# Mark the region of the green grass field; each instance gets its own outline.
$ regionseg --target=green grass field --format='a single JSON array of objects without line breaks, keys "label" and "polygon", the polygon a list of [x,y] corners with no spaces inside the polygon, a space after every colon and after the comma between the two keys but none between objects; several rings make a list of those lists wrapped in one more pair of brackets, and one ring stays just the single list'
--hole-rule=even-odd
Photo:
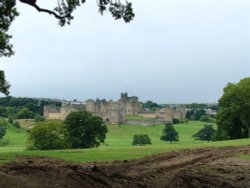
[{"label": "green grass field", "polygon": [[[249,145],[249,139],[232,140],[228,141],[214,142],[206,142],[195,140],[191,136],[203,127],[204,123],[200,122],[190,122],[188,123],[175,125],[176,130],[179,132],[179,141],[171,144],[166,142],[160,141],[160,136],[162,135],[163,125],[154,126],[150,127],[126,125],[121,126],[111,125],[108,126],[108,131],[107,138],[104,144],[100,148],[86,149],[55,150],[45,151],[27,151],[25,147],[27,132],[23,129],[18,129],[12,126],[8,127],[7,133],[4,138],[9,140],[10,144],[4,147],[0,147],[0,164],[15,158],[17,156],[23,155],[34,156],[46,156],[55,157],[78,162],[99,161],[106,161],[121,160],[139,158],[149,155],[181,149],[201,147],[211,147],[230,146]],[[144,146],[133,146],[131,145],[134,134],[148,134],[152,141],[152,145]]]}]

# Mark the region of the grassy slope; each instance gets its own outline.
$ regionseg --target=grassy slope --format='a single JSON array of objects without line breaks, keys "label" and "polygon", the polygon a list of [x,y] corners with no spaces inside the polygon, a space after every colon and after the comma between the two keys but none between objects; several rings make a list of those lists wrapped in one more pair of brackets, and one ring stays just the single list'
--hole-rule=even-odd
[{"label": "grassy slope", "polygon": [[[98,148],[89,149],[67,150],[39,151],[25,151],[25,147],[26,137],[27,133],[23,130],[16,129],[15,127],[9,127],[8,132],[4,139],[10,139],[10,146],[6,147],[0,147],[0,163],[5,160],[10,159],[17,155],[27,155],[36,156],[41,155],[61,158],[69,160],[85,162],[88,161],[102,161],[121,160],[144,157],[144,156],[162,152],[170,151],[178,149],[201,147],[223,146],[234,145],[245,145],[249,144],[249,139],[234,140],[230,141],[220,142],[210,142],[210,143],[194,140],[191,136],[203,127],[203,123],[199,122],[191,122],[186,124],[180,124],[175,126],[177,131],[179,132],[180,142],[170,144],[159,140],[162,133],[163,125],[154,126],[152,127],[134,126],[128,125],[122,126],[118,126],[110,125],[105,145]],[[131,146],[133,135],[137,134],[148,134],[152,141],[152,145],[146,146]]]},{"label": "grassy slope", "polygon": [[[7,132],[3,139],[5,140],[9,140],[9,145],[4,147],[0,147],[0,163],[5,161],[5,158],[14,158],[13,153],[15,153],[15,155],[19,152],[23,152],[25,148],[25,146],[27,135],[27,131],[23,129],[19,129],[15,127],[12,125],[8,125],[7,130]],[[4,156],[6,157],[3,157]]]}]

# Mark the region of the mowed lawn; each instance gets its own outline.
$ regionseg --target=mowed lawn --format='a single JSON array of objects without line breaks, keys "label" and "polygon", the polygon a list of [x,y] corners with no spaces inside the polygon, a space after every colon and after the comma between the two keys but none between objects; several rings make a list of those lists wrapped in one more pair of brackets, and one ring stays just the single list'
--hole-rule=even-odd
[{"label": "mowed lawn", "polygon": [[[78,162],[99,161],[105,161],[122,160],[140,158],[149,155],[181,149],[200,147],[213,147],[226,146],[249,145],[249,139],[244,139],[227,141],[217,142],[205,142],[196,140],[191,136],[204,126],[204,123],[200,122],[190,122],[188,123],[175,125],[176,130],[179,132],[179,141],[171,144],[160,140],[164,127],[163,125],[151,126],[121,125],[123,126],[111,125],[108,126],[108,132],[105,144],[98,148],[86,149],[55,150],[45,151],[28,151],[25,149],[25,145],[28,133],[23,129],[18,129],[12,126],[9,126],[8,131],[4,139],[8,139],[10,141],[10,145],[4,147],[0,147],[0,163],[5,162],[21,155],[36,156],[49,156]],[[131,146],[134,134],[147,134],[152,141],[152,145],[142,146]]]}]

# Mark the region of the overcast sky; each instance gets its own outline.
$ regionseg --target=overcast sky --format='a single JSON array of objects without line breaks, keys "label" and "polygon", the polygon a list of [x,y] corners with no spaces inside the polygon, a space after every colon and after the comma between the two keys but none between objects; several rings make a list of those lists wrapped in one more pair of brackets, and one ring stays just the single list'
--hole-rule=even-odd
[{"label": "overcast sky", "polygon": [[[10,32],[13,36],[12,41],[16,54],[10,58],[1,58],[0,68],[6,71],[7,80],[11,83],[11,95],[18,97],[37,97],[56,98],[69,100],[76,99],[81,100],[101,98],[118,100],[121,92],[127,91],[130,95],[138,96],[141,101],[151,100],[160,103],[167,103],[216,102],[222,94],[223,88],[229,82],[237,83],[240,79],[249,76],[250,70],[250,0],[132,0],[136,16],[133,22],[127,24],[122,21],[114,21],[107,11],[102,17],[97,10],[96,1],[88,0],[89,1],[74,12],[75,17],[70,26],[60,27],[52,16],[36,12],[33,8],[18,2],[18,9],[21,15],[14,21]],[[57,1],[45,0],[39,0],[38,3],[43,7],[49,7],[51,3]]]}]

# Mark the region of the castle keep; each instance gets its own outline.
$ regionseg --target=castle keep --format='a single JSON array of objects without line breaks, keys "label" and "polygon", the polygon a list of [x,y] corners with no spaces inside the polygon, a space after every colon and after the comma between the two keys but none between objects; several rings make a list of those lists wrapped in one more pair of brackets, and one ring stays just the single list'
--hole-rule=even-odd
[{"label": "castle keep", "polygon": [[[120,99],[117,101],[111,101],[113,100],[106,101],[105,99],[99,100],[100,99],[94,100],[90,99],[85,102],[87,103],[71,102],[62,102],[62,107],[48,106],[44,106],[44,117],[47,119],[53,119],[64,120],[68,114],[75,111],[84,110],[91,112],[94,116],[98,116],[102,117],[104,121],[108,124],[129,124],[144,125],[148,125],[163,124],[169,122],[173,122],[173,118],[180,119],[185,119],[185,109],[179,110],[174,110],[166,108],[159,109],[155,112],[149,112],[143,109],[142,105],[139,101],[138,97],[133,96],[129,97],[127,93],[121,93]],[[134,120],[133,117],[137,117]],[[133,118],[126,118],[131,117]]]},{"label": "castle keep", "polygon": [[106,99],[101,100],[97,99],[96,101],[92,100],[87,100],[86,103],[86,111],[90,112],[94,115],[102,117],[105,121],[110,123],[113,124],[123,124],[127,115],[131,115],[133,116],[138,115],[139,112],[142,111],[142,106],[138,99],[139,98],[134,96],[130,97],[129,98],[127,93],[121,93],[121,96],[119,100],[115,102],[111,100],[109,101],[104,100]]}]

